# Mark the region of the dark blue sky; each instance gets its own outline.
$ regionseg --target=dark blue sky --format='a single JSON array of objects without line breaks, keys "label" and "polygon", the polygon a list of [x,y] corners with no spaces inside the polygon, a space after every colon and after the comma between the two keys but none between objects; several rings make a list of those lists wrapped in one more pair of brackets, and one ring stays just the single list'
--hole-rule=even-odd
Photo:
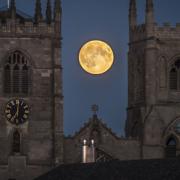
[{"label": "dark blue sky", "polygon": [[[98,104],[100,109],[98,115],[113,131],[120,135],[124,133],[124,126],[126,118],[127,96],[127,75],[128,71],[127,68],[128,36],[128,10],[129,0],[62,0],[63,15],[62,24],[62,33],[63,39],[62,43],[63,47],[62,52],[62,57],[64,72],[63,76],[64,82],[64,120],[65,134],[71,134],[78,130],[86,122],[92,114],[90,108],[92,104]],[[113,49],[115,54],[115,62],[111,70],[104,74],[99,76],[93,76],[83,71],[80,67],[78,61],[78,52],[83,43],[92,39],[98,39],[103,40],[109,43]],[[154,0],[156,21],[160,24],[170,21],[174,26],[176,22],[180,22],[180,15],[179,11],[180,5],[180,0]],[[34,0],[16,0],[18,8],[24,11],[28,14],[32,15],[34,8]],[[145,0],[137,0],[138,8],[138,20],[141,24],[144,20],[145,4]],[[42,0],[44,6],[47,0]],[[1,4],[6,0],[0,0]]]}]

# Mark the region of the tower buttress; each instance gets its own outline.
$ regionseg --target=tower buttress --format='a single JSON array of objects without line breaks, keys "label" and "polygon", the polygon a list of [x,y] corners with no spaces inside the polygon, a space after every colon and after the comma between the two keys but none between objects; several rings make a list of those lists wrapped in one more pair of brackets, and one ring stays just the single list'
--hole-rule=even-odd
[{"label": "tower buttress", "polygon": [[154,30],[155,28],[154,13],[154,9],[153,0],[146,0],[146,18],[145,22],[146,32],[146,39],[145,56],[145,68],[146,74],[145,78],[146,86],[146,103],[150,105],[154,104],[156,100],[156,81],[153,80],[156,79],[155,67],[153,66],[156,64],[157,54],[157,50],[155,34]]},{"label": "tower buttress", "polygon": [[43,18],[42,14],[41,10],[42,12],[41,5],[41,0],[36,0],[35,11],[35,15],[34,16],[35,22],[36,24],[40,22]]},{"label": "tower buttress", "polygon": [[53,74],[54,82],[55,82],[53,86],[54,98],[54,140],[55,144],[54,151],[54,155],[55,165],[63,163],[63,146],[64,142],[63,123],[63,119],[60,119],[60,117],[63,117],[63,101],[62,82],[62,74],[61,55],[61,14],[62,16],[61,1],[59,0],[55,0],[54,9],[54,29],[53,48],[53,60],[54,58],[53,67]]},{"label": "tower buttress", "polygon": [[61,33],[61,17],[62,13],[61,2],[60,0],[55,0],[54,11],[54,20],[55,26],[54,24],[55,28],[54,26],[55,30],[55,35],[58,42],[60,43]]},{"label": "tower buttress", "polygon": [[59,0],[55,0],[54,11],[54,20],[57,20],[58,21],[61,15],[62,11],[61,5],[61,1]]},{"label": "tower buttress", "polygon": [[51,24],[52,19],[52,15],[51,6],[50,0],[47,0],[46,14],[46,20],[47,24]]},{"label": "tower buttress", "polygon": [[137,13],[136,4],[136,0],[130,0],[129,15],[129,24],[130,28],[132,28],[137,25]]},{"label": "tower buttress", "polygon": [[10,6],[11,18],[14,19],[15,19],[16,15],[16,5],[15,0],[11,0]]},{"label": "tower buttress", "polygon": [[154,9],[153,0],[146,0],[146,9],[145,22],[147,34],[147,36],[152,36],[154,32],[154,22],[155,24],[154,17]]}]

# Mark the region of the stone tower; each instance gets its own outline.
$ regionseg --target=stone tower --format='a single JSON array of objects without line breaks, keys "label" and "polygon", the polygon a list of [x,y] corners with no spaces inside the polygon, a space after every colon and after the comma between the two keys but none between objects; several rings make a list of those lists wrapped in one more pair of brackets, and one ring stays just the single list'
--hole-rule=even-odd
[{"label": "stone tower", "polygon": [[39,175],[44,173],[55,165],[63,162],[63,106],[62,83],[61,48],[61,5],[60,0],[54,0],[54,16],[52,17],[50,0],[47,0],[46,18],[42,16],[41,7],[41,0],[36,0],[34,17],[32,18],[16,8],[15,0],[11,0],[9,8],[2,8],[0,12],[0,88],[0,164],[0,179],[31,180]]},{"label": "stone tower", "polygon": [[162,27],[158,26],[155,22],[154,15],[153,0],[146,0],[146,4],[145,23],[141,25],[137,24],[136,4],[136,0],[130,0],[129,19],[129,42],[128,65],[129,72],[128,75],[128,82],[129,86],[128,91],[128,115],[126,125],[126,133],[127,137],[132,137],[139,138],[141,145],[141,158],[162,158],[166,156],[177,156],[180,152],[180,116],[180,86],[179,82],[180,76],[180,24],[177,24],[176,27],[171,27],[169,23],[165,23]]}]

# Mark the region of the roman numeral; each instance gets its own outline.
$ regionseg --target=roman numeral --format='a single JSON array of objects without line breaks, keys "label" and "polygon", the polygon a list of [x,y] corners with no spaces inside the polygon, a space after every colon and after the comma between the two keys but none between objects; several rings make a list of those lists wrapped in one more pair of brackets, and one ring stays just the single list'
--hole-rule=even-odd
[{"label": "roman numeral", "polygon": [[29,114],[29,111],[27,110],[24,111],[26,112],[24,113]]},{"label": "roman numeral", "polygon": [[11,114],[7,114],[7,118],[10,119],[12,117]]},{"label": "roman numeral", "polygon": [[25,104],[24,109],[28,108],[28,105],[26,105]]},{"label": "roman numeral", "polygon": [[5,112],[7,114],[11,113],[10,112],[10,110],[6,109]]},{"label": "roman numeral", "polygon": [[11,108],[11,106],[9,104],[5,107],[10,108]]},{"label": "roman numeral", "polygon": [[14,107],[15,104],[14,101],[11,101],[11,103]]},{"label": "roman numeral", "polygon": [[24,113],[23,118],[27,119],[29,117],[25,114]]}]

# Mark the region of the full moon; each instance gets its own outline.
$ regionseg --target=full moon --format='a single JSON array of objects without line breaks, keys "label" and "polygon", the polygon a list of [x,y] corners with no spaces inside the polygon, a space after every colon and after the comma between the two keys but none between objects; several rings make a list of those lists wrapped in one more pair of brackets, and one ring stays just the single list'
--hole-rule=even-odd
[{"label": "full moon", "polygon": [[79,62],[82,68],[88,73],[96,75],[105,73],[106,71],[110,69],[113,63],[114,59],[114,55],[111,47],[106,43],[102,41],[98,40],[93,40],[84,44],[81,48],[79,54]]}]

